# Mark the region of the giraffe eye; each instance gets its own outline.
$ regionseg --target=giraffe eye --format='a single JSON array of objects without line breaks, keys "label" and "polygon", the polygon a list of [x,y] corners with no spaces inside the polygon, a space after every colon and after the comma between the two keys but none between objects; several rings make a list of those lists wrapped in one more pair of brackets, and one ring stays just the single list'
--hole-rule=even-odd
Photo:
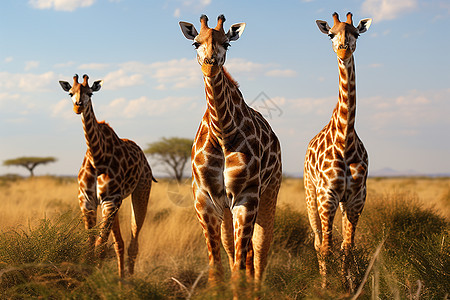
[{"label": "giraffe eye", "polygon": [[200,43],[196,42],[195,41],[192,45],[196,48],[194,49],[198,49],[200,47]]},{"label": "giraffe eye", "polygon": [[327,35],[331,38],[329,39],[333,39],[335,35],[331,33]]},{"label": "giraffe eye", "polygon": [[228,50],[228,47],[231,46],[228,42],[225,42],[223,45],[223,47],[226,49],[224,50]]},{"label": "giraffe eye", "polygon": [[73,93],[69,93],[69,96],[72,97],[73,97]]}]

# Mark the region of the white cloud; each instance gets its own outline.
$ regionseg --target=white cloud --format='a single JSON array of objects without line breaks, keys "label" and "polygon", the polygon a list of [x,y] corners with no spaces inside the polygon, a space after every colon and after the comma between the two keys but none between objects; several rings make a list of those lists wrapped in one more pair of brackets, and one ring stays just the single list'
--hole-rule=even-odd
[{"label": "white cloud", "polygon": [[35,68],[39,67],[39,62],[37,61],[29,61],[25,62],[25,71],[29,71]]},{"label": "white cloud", "polygon": [[50,71],[42,74],[22,73],[17,74],[6,72],[0,72],[0,88],[8,90],[21,90],[27,92],[45,91],[49,90],[49,86],[54,86],[57,81],[56,76],[54,72]]},{"label": "white cloud", "polygon": [[262,64],[253,62],[240,58],[233,58],[229,60],[225,63],[225,67],[232,73],[260,73],[266,69],[267,69],[267,65]]},{"label": "white cloud", "polygon": [[0,93],[0,107],[9,105],[10,107],[10,103],[16,102],[16,101],[20,99],[20,94],[15,93],[3,92],[4,93]]},{"label": "white cloud", "polygon": [[294,77],[298,74],[296,71],[289,69],[282,69],[279,65],[272,63],[265,63],[265,64],[249,61],[245,59],[241,58],[232,58],[225,63],[225,67],[229,70],[232,75],[242,73],[251,74],[256,77],[262,74],[269,77]]},{"label": "white cloud", "polygon": [[72,109],[71,105],[71,101],[69,97],[66,98],[61,100],[55,104],[51,107],[51,116],[66,119],[73,119],[73,115],[75,114]]},{"label": "white cloud", "polygon": [[4,62],[7,63],[9,63],[13,61],[13,57],[8,57],[6,58],[5,58]]},{"label": "white cloud", "polygon": [[59,11],[73,11],[81,7],[88,7],[94,4],[96,0],[29,0],[29,6],[30,4],[33,8],[42,9],[53,9]]},{"label": "white cloud", "polygon": [[[120,64],[118,69],[106,75],[105,79],[105,88],[113,89],[126,86],[131,86],[144,84],[152,79],[156,80],[156,85],[154,88],[158,90],[165,90],[171,88],[179,89],[194,86],[198,86],[202,81],[202,77],[200,67],[195,61],[194,59],[173,59],[175,60],[157,62],[149,64],[133,61]],[[150,80],[145,79],[147,76]]]},{"label": "white cloud", "polygon": [[103,87],[107,90],[112,90],[119,89],[125,87],[140,85],[144,84],[144,82],[142,74],[128,74],[124,69],[120,69],[109,73],[104,77],[104,83]]},{"label": "white cloud", "polygon": [[366,0],[362,5],[361,9],[363,14],[367,14],[377,22],[384,20],[391,20],[399,17],[400,15],[408,13],[418,8],[418,0],[394,0],[396,1],[388,0]]},{"label": "white cloud", "polygon": [[[104,89],[114,90],[119,88],[150,84],[154,89],[159,90],[197,88],[203,84],[202,78],[201,67],[194,58],[190,59],[183,58],[166,61],[161,61],[148,64],[137,61],[131,61],[118,64],[107,64],[91,63],[80,65],[77,69],[92,70],[99,70],[109,68],[113,68],[113,70],[104,76]],[[279,65],[270,63],[263,64],[250,61],[240,58],[232,58],[225,65],[232,75],[243,73],[250,78],[259,76],[280,77],[293,77],[297,75],[296,71],[289,69],[282,69]],[[64,64],[59,65],[64,67]]]},{"label": "white cloud", "polygon": [[207,6],[211,4],[212,0],[176,0],[176,9],[175,7],[173,16],[177,18],[181,16],[181,12],[183,11],[187,11],[197,13],[202,12]]},{"label": "white cloud", "polygon": [[333,107],[337,101],[337,97],[333,96],[328,97],[318,98],[305,97],[307,98],[281,99],[274,98],[279,104],[285,108],[282,109],[287,109],[290,111],[295,111],[303,115],[312,115],[310,114],[318,115],[322,115],[331,114]]},{"label": "white cloud", "polygon": [[189,97],[169,97],[161,99],[151,99],[145,96],[143,96],[135,99],[129,100],[125,98],[118,98],[106,105],[101,107],[102,114],[106,119],[119,118],[133,118],[141,116],[158,116],[166,114],[182,108],[187,108],[190,101],[193,99]]},{"label": "white cloud", "polygon": [[392,98],[388,98],[377,96],[359,100],[368,106],[364,110],[370,112],[366,117],[370,120],[371,128],[375,131],[392,135],[397,133],[402,134],[406,132],[419,134],[432,124],[441,124],[441,127],[450,126],[450,120],[447,115],[450,110],[450,104],[448,100],[450,96],[450,89],[445,89],[434,91],[424,91],[412,90],[404,95],[400,95]]}]

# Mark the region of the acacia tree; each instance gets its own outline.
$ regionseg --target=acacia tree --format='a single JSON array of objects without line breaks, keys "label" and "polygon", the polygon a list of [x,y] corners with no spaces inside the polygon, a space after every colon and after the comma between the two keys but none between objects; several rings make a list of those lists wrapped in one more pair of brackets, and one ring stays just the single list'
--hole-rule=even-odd
[{"label": "acacia tree", "polygon": [[53,162],[55,162],[57,159],[53,157],[20,157],[18,158],[6,160],[3,163],[3,165],[8,166],[21,166],[27,168],[30,173],[30,177],[34,177],[34,170],[38,165],[45,164]]},{"label": "acacia tree", "polygon": [[168,174],[176,179],[180,184],[186,164],[190,159],[193,142],[191,139],[175,137],[170,138],[163,138],[156,142],[149,144],[147,150],[146,148],[144,152],[149,155],[153,156],[162,163],[165,167]]}]

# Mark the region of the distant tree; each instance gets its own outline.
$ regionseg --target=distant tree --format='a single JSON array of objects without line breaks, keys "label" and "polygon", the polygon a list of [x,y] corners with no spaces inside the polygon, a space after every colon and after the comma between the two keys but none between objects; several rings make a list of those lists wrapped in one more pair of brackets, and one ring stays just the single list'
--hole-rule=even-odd
[{"label": "distant tree", "polygon": [[34,177],[34,170],[38,165],[45,164],[53,162],[55,162],[57,159],[53,157],[20,157],[18,158],[6,160],[3,163],[3,165],[8,166],[21,166],[27,168],[30,173],[30,177]]},{"label": "distant tree", "polygon": [[191,139],[175,137],[169,138],[163,138],[159,141],[149,144],[148,147],[144,152],[149,155],[153,156],[161,162],[166,167],[166,171],[169,175],[173,177],[179,182],[181,182],[186,164],[190,159],[193,142]]}]

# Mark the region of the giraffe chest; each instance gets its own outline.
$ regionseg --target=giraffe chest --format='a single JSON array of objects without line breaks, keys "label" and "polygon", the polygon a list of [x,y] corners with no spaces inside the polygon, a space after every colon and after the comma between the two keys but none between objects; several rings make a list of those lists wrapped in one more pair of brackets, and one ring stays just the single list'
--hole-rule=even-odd
[{"label": "giraffe chest", "polygon": [[311,179],[315,186],[329,190],[333,190],[336,194],[340,195],[344,198],[347,196],[360,189],[365,182],[367,176],[368,164],[367,154],[361,141],[355,136],[350,142],[335,143],[332,139],[319,136],[312,140],[308,149],[305,166],[305,174]]}]

